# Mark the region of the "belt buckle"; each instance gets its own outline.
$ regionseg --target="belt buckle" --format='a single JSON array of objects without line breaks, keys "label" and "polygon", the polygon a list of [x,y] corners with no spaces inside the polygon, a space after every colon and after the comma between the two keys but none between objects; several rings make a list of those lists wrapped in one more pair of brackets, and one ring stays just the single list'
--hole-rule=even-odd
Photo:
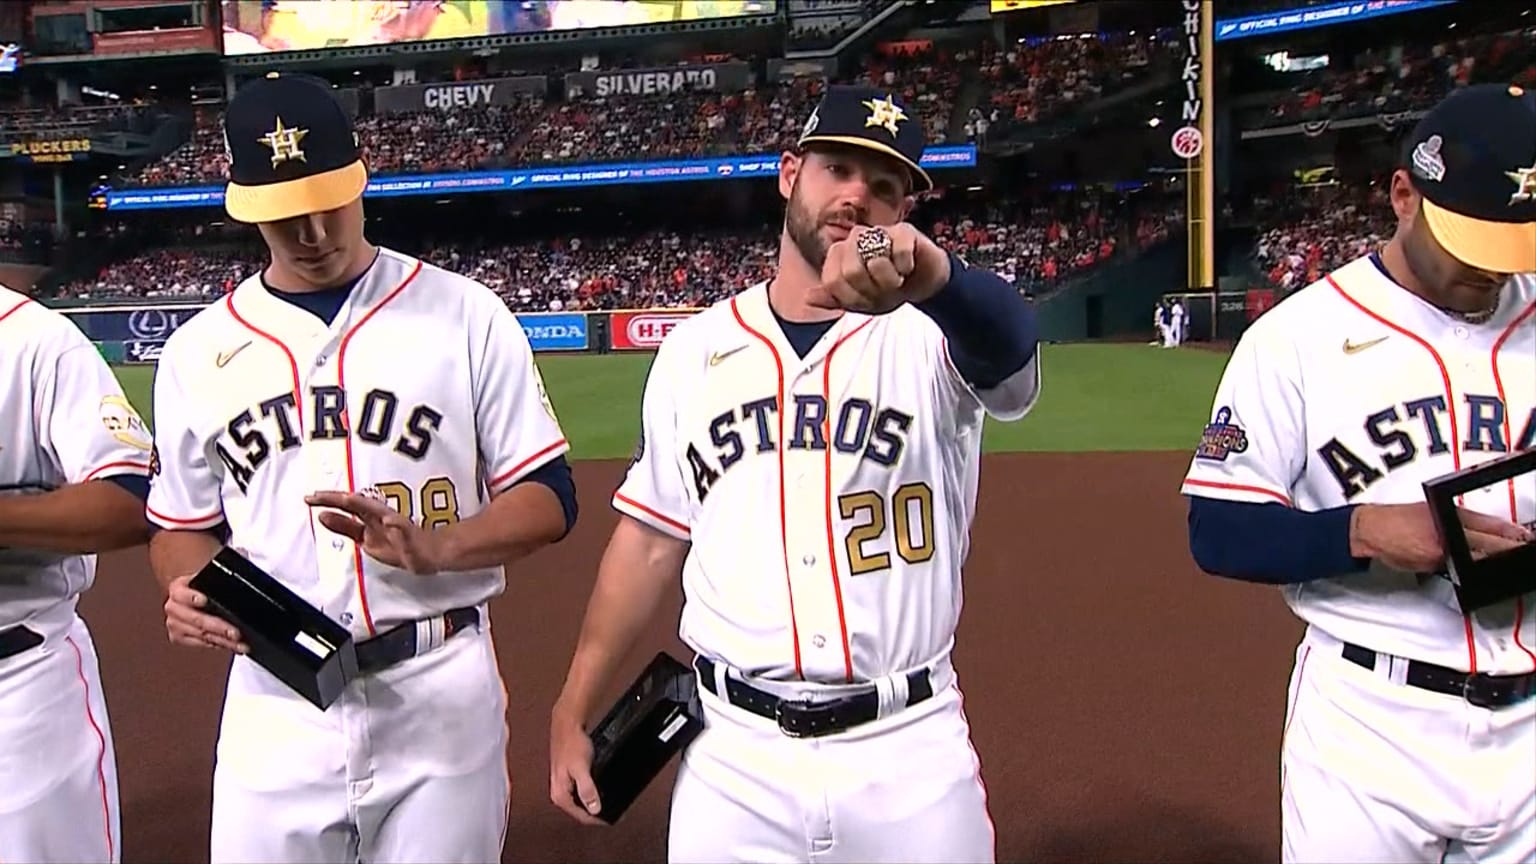
[{"label": "belt buckle", "polygon": [[[809,698],[793,699],[781,699],[776,703],[774,711],[775,721],[783,733],[789,737],[800,739],[817,737],[828,733],[830,723],[824,724],[817,721],[822,718],[830,719],[834,709],[835,702],[815,702]],[[796,717],[809,719],[808,724],[804,725],[794,722]],[[790,714],[790,709],[794,709],[794,713]]]},{"label": "belt buckle", "polygon": [[1502,707],[1508,704],[1506,699],[1498,698],[1495,692],[1499,689],[1495,680],[1475,675],[1468,674],[1463,680],[1462,687],[1462,696],[1465,701],[1475,707],[1486,709],[1492,709]]}]

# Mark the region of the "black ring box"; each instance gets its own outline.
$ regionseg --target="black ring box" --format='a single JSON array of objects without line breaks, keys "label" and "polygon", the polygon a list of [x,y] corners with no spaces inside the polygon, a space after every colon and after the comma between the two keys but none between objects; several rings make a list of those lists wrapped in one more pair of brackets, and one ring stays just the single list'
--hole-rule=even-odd
[{"label": "black ring box", "polygon": [[589,734],[594,750],[591,774],[602,804],[597,818],[614,825],[675,755],[687,747],[705,727],[693,668],[660,651]]},{"label": "black ring box", "polygon": [[1477,560],[1473,559],[1464,526],[1457,514],[1456,498],[1471,492],[1536,473],[1536,450],[1526,450],[1495,458],[1471,467],[1426,481],[1423,486],[1443,546],[1447,554],[1447,576],[1452,583],[1461,609],[1466,613],[1504,602],[1536,590],[1536,543],[1531,543]]},{"label": "black ring box", "polygon": [[250,650],[249,657],[321,710],[327,709],[358,674],[354,640],[350,632],[231,547],[224,546],[190,582],[190,587],[208,598],[208,612],[233,624]]}]

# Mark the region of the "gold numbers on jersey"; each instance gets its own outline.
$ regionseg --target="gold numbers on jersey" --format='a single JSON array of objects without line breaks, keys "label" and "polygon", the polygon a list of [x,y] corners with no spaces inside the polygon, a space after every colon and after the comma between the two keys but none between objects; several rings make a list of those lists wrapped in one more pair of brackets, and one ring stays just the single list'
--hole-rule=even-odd
[{"label": "gold numbers on jersey", "polygon": [[455,485],[449,477],[441,476],[431,478],[424,482],[418,493],[402,482],[389,482],[374,484],[390,506],[407,518],[427,529],[433,529],[459,522],[459,504]]},{"label": "gold numbers on jersey", "polygon": [[851,575],[859,575],[877,572],[891,568],[890,550],[867,550],[865,544],[885,541],[905,563],[912,565],[920,564],[932,559],[935,551],[933,537],[934,523],[932,490],[925,482],[902,485],[890,496],[889,505],[879,492],[872,490],[843,494],[837,500],[839,515],[846,520],[856,520],[844,539]]}]

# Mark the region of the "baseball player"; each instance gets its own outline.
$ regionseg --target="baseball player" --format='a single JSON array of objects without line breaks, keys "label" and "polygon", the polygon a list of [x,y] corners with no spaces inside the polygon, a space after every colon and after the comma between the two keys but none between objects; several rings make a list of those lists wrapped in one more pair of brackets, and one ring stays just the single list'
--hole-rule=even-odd
[{"label": "baseball player", "polygon": [[150,533],[144,515],[151,435],[95,347],[68,318],[0,285],[0,414],[10,426],[0,445],[0,862],[116,862],[120,860],[119,803],[115,752],[93,639],[77,608],[78,598],[94,584],[98,553],[143,544]]},{"label": "baseball player", "polygon": [[[1200,568],[1221,576],[1276,586],[1305,626],[1290,679],[1281,756],[1283,859],[1288,862],[1536,861],[1536,592],[1468,615],[1460,611],[1421,484],[1427,480],[1536,444],[1536,97],[1513,86],[1479,86],[1460,89],[1429,112],[1413,132],[1389,187],[1398,227],[1388,244],[1331,272],[1256,320],[1238,342],[1216,393],[1213,412],[1181,490],[1190,500],[1190,546]],[[1464,496],[1462,518],[1475,554],[1496,553],[1536,539],[1526,526],[1536,520],[1536,477],[1527,476]]]},{"label": "baseball player", "polygon": [[1035,320],[1028,302],[996,275],[969,267],[905,223],[916,193],[932,187],[919,162],[925,137],[919,121],[885,90],[833,87],[810,116],[794,150],[781,155],[778,186],[787,203],[776,275],[674,328],[657,352],[643,396],[641,445],[612,505],[622,514],[607,548],[563,693],[552,712],[551,799],[575,819],[589,823],[603,807],[590,778],[591,749],[584,727],[602,708],[598,700],[663,595],[680,579],[685,596],[680,635],[693,650],[707,726],[682,760],[672,800],[669,861],[992,861],[994,833],[951,659],[985,415],[1016,421],[1033,408],[1040,389]]},{"label": "baseball player", "polygon": [[[486,602],[505,589],[503,565],[564,536],[577,516],[564,439],[517,319],[487,287],[364,239],[362,197],[368,177],[348,115],[322,80],[273,73],[242,88],[228,104],[223,124],[231,169],[224,206],[233,219],[258,225],[272,263],[178,328],[163,348],[154,384],[155,460],[147,511],[160,530],[150,543],[154,569],[166,592],[166,627],[172,642],[234,651],[217,743],[211,837],[212,861],[499,861],[508,805],[506,698],[491,638]],[[228,543],[354,634],[361,676],[323,713],[249,658],[236,628],[204,611],[206,601],[187,581],[216,553],[224,533]]]},{"label": "baseball player", "polygon": [[1186,319],[1186,309],[1179,298],[1174,298],[1168,311],[1169,322],[1168,331],[1167,347],[1178,347],[1182,344]]},{"label": "baseball player", "polygon": [[1161,347],[1167,347],[1167,311],[1164,301],[1160,299],[1154,304],[1154,340],[1149,344]]}]

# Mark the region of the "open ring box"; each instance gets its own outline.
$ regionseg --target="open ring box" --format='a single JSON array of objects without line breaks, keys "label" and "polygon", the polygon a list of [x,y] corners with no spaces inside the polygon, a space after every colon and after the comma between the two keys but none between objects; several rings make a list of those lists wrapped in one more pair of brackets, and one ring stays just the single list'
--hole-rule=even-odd
[{"label": "open ring box", "polygon": [[358,674],[355,646],[350,632],[235,550],[226,546],[190,581],[190,587],[208,597],[208,612],[235,625],[250,650],[250,658],[321,710],[327,709]]},{"label": "open ring box", "polygon": [[[1519,500],[1531,501],[1536,485],[1536,448],[1503,456],[1424,482],[1423,487],[1443,546],[1447,554],[1447,574],[1454,587],[1460,608],[1466,613],[1504,602],[1536,590],[1536,542],[1475,560],[1464,527],[1457,513],[1457,497],[1491,488],[1500,498],[1511,493]],[[1533,514],[1528,509],[1518,515],[1530,528]]]}]

